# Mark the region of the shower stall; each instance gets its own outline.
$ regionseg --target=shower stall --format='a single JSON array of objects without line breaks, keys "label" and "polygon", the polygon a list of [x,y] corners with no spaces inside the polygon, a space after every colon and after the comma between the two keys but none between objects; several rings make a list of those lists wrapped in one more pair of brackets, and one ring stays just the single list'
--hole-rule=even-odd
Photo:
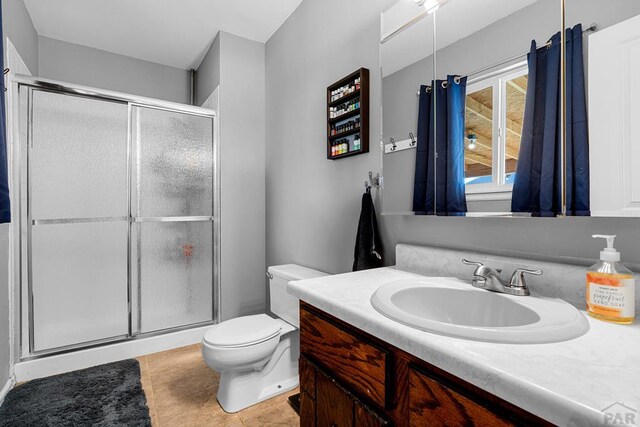
[{"label": "shower stall", "polygon": [[217,142],[214,137],[215,113],[211,110],[27,77],[18,77],[14,82],[14,117],[18,118],[13,140],[12,170],[14,210],[14,267],[19,309],[20,354],[23,359],[216,323],[218,314],[219,252],[219,191]]}]

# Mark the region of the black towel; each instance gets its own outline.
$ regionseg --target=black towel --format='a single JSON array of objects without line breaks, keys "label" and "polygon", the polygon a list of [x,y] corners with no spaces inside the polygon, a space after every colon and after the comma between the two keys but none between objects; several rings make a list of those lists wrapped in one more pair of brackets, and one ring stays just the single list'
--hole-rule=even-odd
[{"label": "black towel", "polygon": [[362,205],[355,245],[354,256],[353,271],[384,267],[382,245],[379,236],[375,210],[372,197],[369,189],[362,195]]}]

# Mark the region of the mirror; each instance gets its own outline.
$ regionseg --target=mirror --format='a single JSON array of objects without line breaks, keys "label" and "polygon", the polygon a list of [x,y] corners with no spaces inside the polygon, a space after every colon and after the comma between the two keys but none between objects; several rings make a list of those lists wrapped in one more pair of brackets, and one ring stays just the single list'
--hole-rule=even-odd
[{"label": "mirror", "polygon": [[[525,0],[501,1],[449,0],[440,3],[422,25],[434,31],[419,33],[417,24],[411,25],[392,41],[382,39],[381,54],[383,81],[382,95],[383,139],[385,150],[383,157],[384,187],[383,194],[383,213],[434,214],[446,216],[499,215],[512,216],[512,194],[520,151],[528,78],[527,56],[533,39],[542,48],[560,28],[560,7],[556,0]],[[554,216],[561,211],[561,188],[551,180],[547,185],[551,191],[548,206],[521,209],[518,215],[541,215]],[[416,96],[420,85],[436,85],[429,104],[433,111],[418,120],[420,95]],[[416,1],[400,0],[393,8],[416,6]],[[422,45],[402,41],[423,36]],[[558,184],[561,178],[559,170],[553,172]],[[559,151],[561,140],[552,141]],[[422,131],[418,129],[418,123],[424,123]],[[418,140],[413,146],[412,134]]]},{"label": "mirror", "polygon": [[[640,216],[640,145],[636,140],[640,134],[640,85],[636,82],[640,72],[640,2],[633,0],[565,0],[566,27],[571,28],[580,23],[584,29],[594,23],[597,31],[585,32],[582,38],[584,77],[586,100],[584,112],[568,110],[567,143],[567,195],[590,189],[590,215],[595,216]],[[581,183],[572,179],[577,172],[572,174],[572,162],[576,156],[585,155],[575,143],[585,129],[580,129],[580,121],[587,121],[588,141],[588,181]],[[578,90],[572,84],[577,66],[568,51],[567,74],[567,89]],[[575,41],[576,34],[571,34]]]},{"label": "mirror", "polygon": [[418,99],[417,92],[421,85],[429,84],[435,75],[433,57],[435,29],[433,13],[429,13],[424,6],[418,4],[413,0],[399,0],[381,13],[381,30],[380,59],[382,79],[382,139],[385,144],[383,151],[394,155],[383,155],[384,188],[382,192],[383,214],[413,214],[412,206],[418,115]]},{"label": "mirror", "polygon": [[[640,112],[640,86],[631,78],[640,72],[640,48],[635,48],[640,21],[633,21],[640,13],[640,3],[634,0],[566,0],[565,17],[566,59],[563,64],[561,39],[562,13],[560,0],[475,1],[471,0],[426,1],[400,0],[383,13],[381,38],[383,145],[383,213],[483,216],[640,216],[640,205],[640,148],[632,141],[640,132],[634,119]],[[432,86],[436,87],[429,101],[430,113],[418,120],[420,97],[415,95],[421,85]],[[384,25],[394,19],[405,18],[404,25],[395,24],[395,34]],[[432,9],[416,23],[415,7]],[[566,67],[566,94],[562,89],[560,76]],[[566,98],[566,111],[561,110],[562,97]],[[414,8],[413,14],[397,12]]]},{"label": "mirror", "polygon": [[[442,96],[437,98],[439,114],[444,117],[436,123],[446,130],[446,144],[437,148],[439,161],[443,154],[447,159],[436,163],[436,198],[441,201],[437,207],[437,215],[530,215],[555,216],[561,209],[560,170],[552,170],[553,179],[540,186],[539,192],[548,191],[548,200],[537,203],[532,193],[516,209],[512,209],[517,174],[525,119],[525,108],[529,79],[528,56],[533,40],[544,55],[555,53],[557,64],[543,63],[545,67],[555,67],[556,81],[560,75],[559,64],[559,46],[545,47],[548,41],[560,28],[560,13],[559,2],[555,0],[491,0],[479,2],[474,0],[450,0],[436,12],[437,31],[436,74],[444,83],[448,76],[461,76],[456,80],[446,82],[450,86],[445,89],[438,85]],[[529,126],[536,131],[546,126],[544,114],[536,114]],[[561,145],[557,130],[557,137],[545,142],[557,153]],[[525,188],[526,193],[536,192],[536,188]],[[451,108],[450,102],[458,102],[457,108]],[[545,163],[532,166],[546,168]],[[536,109],[547,108],[547,105],[539,105]],[[524,162],[519,171],[523,171]]]}]

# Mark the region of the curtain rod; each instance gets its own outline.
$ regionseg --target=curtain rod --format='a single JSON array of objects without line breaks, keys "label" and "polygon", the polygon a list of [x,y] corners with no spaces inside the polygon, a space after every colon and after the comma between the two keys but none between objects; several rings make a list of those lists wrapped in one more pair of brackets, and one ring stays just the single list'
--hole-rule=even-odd
[{"label": "curtain rod", "polygon": [[[506,64],[527,56],[529,52],[527,52],[499,62],[482,68],[472,72],[466,75],[468,77],[480,74],[484,72],[492,69],[501,65]],[[597,24],[594,23],[589,27],[583,30],[583,34],[589,32],[595,32],[597,29]],[[542,47],[548,47],[552,43],[549,41]],[[471,80],[466,83],[473,83],[474,79]],[[497,73],[503,72],[505,70],[499,70]],[[420,94],[419,90],[416,95]],[[519,67],[519,64],[515,65]],[[484,78],[489,76],[483,76]],[[479,79],[475,79],[476,81]]]}]

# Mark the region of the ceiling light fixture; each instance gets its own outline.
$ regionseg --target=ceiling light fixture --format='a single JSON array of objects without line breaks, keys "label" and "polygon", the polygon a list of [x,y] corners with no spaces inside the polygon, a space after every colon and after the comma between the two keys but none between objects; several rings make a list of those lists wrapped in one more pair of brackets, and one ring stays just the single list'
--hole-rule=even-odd
[{"label": "ceiling light fixture", "polygon": [[436,11],[446,0],[414,0],[418,6],[423,6],[426,10],[428,14],[430,14]]},{"label": "ceiling light fixture", "polygon": [[468,145],[468,149],[473,150],[476,148],[477,139],[477,135],[475,134],[470,134],[466,136],[469,142]]}]

